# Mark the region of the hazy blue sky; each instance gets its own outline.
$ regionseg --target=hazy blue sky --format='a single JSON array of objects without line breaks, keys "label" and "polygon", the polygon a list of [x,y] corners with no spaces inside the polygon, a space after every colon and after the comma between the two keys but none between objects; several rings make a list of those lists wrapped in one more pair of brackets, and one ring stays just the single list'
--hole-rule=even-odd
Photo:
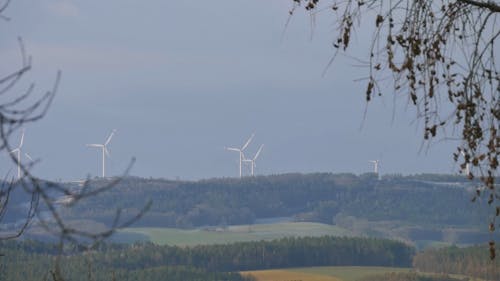
[{"label": "hazy blue sky", "polygon": [[[97,150],[85,147],[86,143],[102,143],[113,128],[118,130],[109,147],[112,158],[108,161],[110,174],[118,175],[134,155],[138,159],[131,173],[137,176],[191,179],[211,177],[236,176],[238,154],[223,150],[225,146],[241,146],[253,131],[257,135],[247,151],[250,157],[263,142],[265,147],[257,164],[257,174],[270,174],[288,172],[346,172],[361,173],[371,171],[370,159],[380,158],[382,173],[458,172],[451,159],[454,143],[437,143],[428,150],[421,150],[421,129],[415,119],[415,110],[407,104],[407,97],[394,98],[390,93],[369,105],[365,122],[361,129],[365,107],[363,82],[353,81],[366,76],[366,69],[358,67],[356,61],[340,56],[323,77],[322,73],[333,52],[331,41],[334,30],[334,20],[326,13],[317,17],[312,40],[310,18],[300,12],[293,17],[283,39],[282,35],[292,0],[149,1],[113,0],[102,1],[38,0],[20,0],[12,2],[5,14],[13,20],[0,22],[0,76],[19,63],[16,36],[23,36],[28,51],[33,57],[33,70],[25,81],[36,81],[39,92],[51,87],[57,69],[63,70],[63,79],[55,101],[48,115],[41,121],[26,127],[25,151],[41,161],[33,171],[36,175],[53,179],[75,179],[97,174],[100,155]],[[371,31],[360,29],[353,42],[356,50],[362,50]],[[2,174],[14,167],[2,154],[0,170]],[[396,119],[391,121],[394,109]]]}]

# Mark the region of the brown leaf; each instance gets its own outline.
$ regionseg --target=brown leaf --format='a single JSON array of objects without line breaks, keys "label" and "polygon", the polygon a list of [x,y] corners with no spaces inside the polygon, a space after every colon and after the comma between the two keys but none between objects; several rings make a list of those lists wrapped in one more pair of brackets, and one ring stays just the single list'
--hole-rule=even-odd
[{"label": "brown leaf", "polygon": [[376,27],[379,27],[380,25],[384,20],[383,16],[381,15],[377,15],[376,20]]}]

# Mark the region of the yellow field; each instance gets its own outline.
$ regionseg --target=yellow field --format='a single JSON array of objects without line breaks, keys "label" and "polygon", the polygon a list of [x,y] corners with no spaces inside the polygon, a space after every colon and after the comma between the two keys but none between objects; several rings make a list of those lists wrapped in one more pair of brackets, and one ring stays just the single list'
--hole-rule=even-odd
[{"label": "yellow field", "polygon": [[257,281],[343,281],[334,277],[316,274],[305,273],[288,271],[286,270],[262,270],[258,271],[241,272],[245,277],[250,275],[256,278]]},{"label": "yellow field", "polygon": [[242,272],[240,273],[246,276],[251,275],[256,278],[257,281],[356,281],[362,278],[375,274],[380,274],[392,272],[408,272],[412,269],[406,268],[376,267],[339,266],[331,266],[329,267],[320,267],[298,268],[271,270],[250,271]]}]

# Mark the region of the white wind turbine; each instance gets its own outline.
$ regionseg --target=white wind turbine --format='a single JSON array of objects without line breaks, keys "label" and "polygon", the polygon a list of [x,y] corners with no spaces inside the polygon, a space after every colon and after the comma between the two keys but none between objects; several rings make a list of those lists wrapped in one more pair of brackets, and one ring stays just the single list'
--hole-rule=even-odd
[{"label": "white wind turbine", "polygon": [[116,129],[114,129],[109,136],[104,144],[87,144],[88,147],[94,147],[101,148],[102,150],[102,176],[104,179],[105,175],[105,160],[106,154],[109,158],[110,156],[108,149],[107,151],[107,146],[110,142],[113,136],[116,131]]},{"label": "white wind turbine", "polygon": [[[25,129],[22,130],[21,138],[19,146],[11,151],[9,152],[12,153],[16,153],[17,157],[17,176],[19,180],[21,177],[21,158],[23,142],[24,142]],[[30,155],[26,153],[24,154],[30,161],[34,162],[34,161]]]},{"label": "white wind turbine", "polygon": [[[469,176],[470,172],[470,163],[466,163],[465,170],[465,172],[464,170],[466,176]],[[465,152],[463,151],[461,151],[461,153],[464,157],[465,159]]]},{"label": "white wind turbine", "polygon": [[374,173],[378,175],[376,176],[379,177],[379,166],[380,160],[370,160],[367,162],[373,163],[374,165]]},{"label": "white wind turbine", "polygon": [[240,179],[242,176],[242,163],[244,159],[244,155],[243,152],[247,147],[250,143],[254,136],[254,134],[252,134],[245,144],[240,148],[235,148],[227,147],[226,149],[230,151],[234,151],[239,152],[239,173]]},{"label": "white wind turbine", "polygon": [[246,159],[242,160],[245,162],[249,162],[251,166],[251,175],[254,176],[254,169],[256,166],[255,162],[258,157],[260,154],[264,145],[262,144],[258,150],[253,158],[254,159]]}]

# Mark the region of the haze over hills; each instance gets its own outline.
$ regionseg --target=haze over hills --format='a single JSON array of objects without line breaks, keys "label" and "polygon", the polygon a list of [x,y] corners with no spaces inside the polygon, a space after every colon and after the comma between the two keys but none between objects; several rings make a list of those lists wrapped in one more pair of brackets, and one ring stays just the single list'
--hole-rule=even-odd
[{"label": "haze over hills", "polygon": [[[374,173],[358,175],[348,174],[315,173],[311,174],[288,174],[238,178],[218,178],[195,181],[180,181],[161,179],[126,177],[110,190],[68,208],[64,206],[65,201],[61,200],[59,205],[66,220],[78,222],[90,228],[110,226],[118,209],[122,209],[122,218],[132,217],[152,199],[152,207],[133,227],[193,229],[211,227],[228,227],[239,225],[251,225],[257,223],[272,223],[275,217],[277,222],[315,222],[339,227],[352,235],[393,238],[408,241],[420,247],[439,242],[454,244],[472,244],[488,240],[489,234],[484,228],[484,214],[490,211],[487,204],[470,202],[475,192],[475,184],[462,176],[429,174],[406,176],[384,176],[380,181]],[[109,183],[109,179],[97,179],[89,182],[90,190]],[[81,183],[66,183],[76,191],[81,188]],[[5,222],[15,222],[18,218],[12,213]],[[39,230],[30,233],[35,237]],[[66,198],[61,194],[60,199]]]}]

